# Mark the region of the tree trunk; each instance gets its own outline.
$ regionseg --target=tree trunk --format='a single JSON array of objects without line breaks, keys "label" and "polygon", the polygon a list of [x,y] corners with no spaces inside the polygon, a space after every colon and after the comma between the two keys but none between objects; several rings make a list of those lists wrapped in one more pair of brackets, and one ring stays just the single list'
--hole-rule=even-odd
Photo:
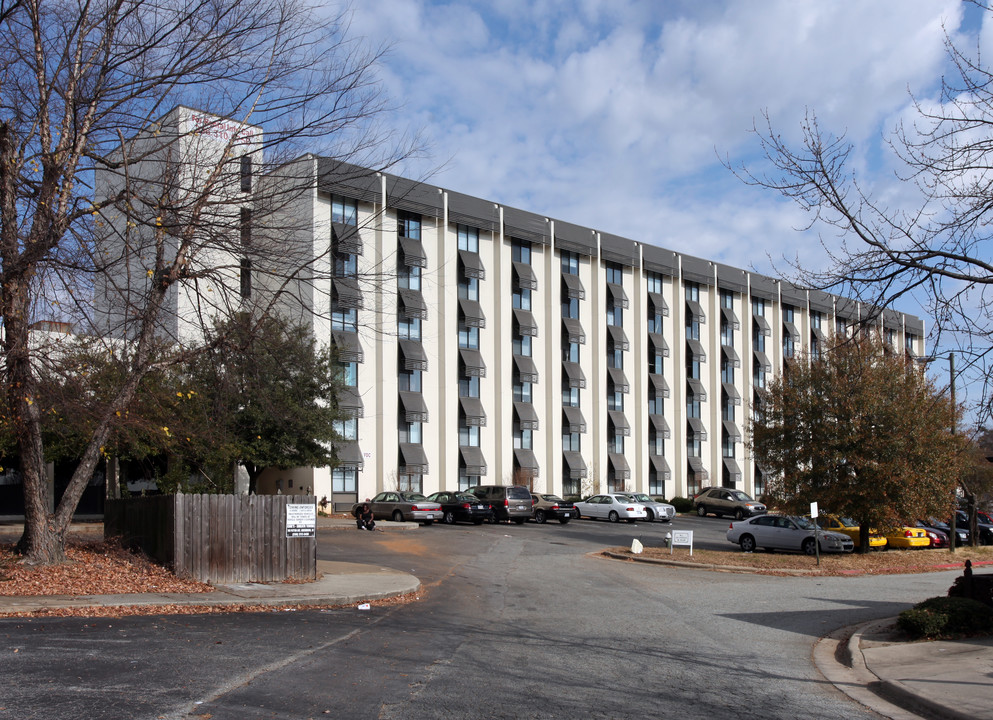
[{"label": "tree trunk", "polygon": [[862,554],[867,554],[871,551],[870,538],[870,526],[862,522],[859,527],[859,552]]}]

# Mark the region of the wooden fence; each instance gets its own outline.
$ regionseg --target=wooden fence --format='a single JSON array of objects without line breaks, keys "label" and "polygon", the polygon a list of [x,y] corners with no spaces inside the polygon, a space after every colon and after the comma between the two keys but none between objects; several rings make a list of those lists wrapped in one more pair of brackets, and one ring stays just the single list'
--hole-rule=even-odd
[{"label": "wooden fence", "polygon": [[262,495],[192,495],[178,494],[107,500],[104,513],[105,537],[118,537],[129,547],[140,549],[163,564],[170,565],[178,576],[214,583],[253,582],[277,582],[289,579],[312,580],[316,578],[316,537],[287,537],[287,504],[310,504],[316,506],[315,496]]}]

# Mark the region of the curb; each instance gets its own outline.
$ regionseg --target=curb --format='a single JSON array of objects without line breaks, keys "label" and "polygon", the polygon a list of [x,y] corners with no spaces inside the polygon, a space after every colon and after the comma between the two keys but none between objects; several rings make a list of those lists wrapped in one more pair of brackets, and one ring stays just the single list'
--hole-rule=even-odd
[{"label": "curb", "polygon": [[762,574],[773,573],[803,576],[813,575],[816,571],[799,569],[762,569],[745,566],[723,565],[708,563],[698,563],[685,561],[638,557],[634,555],[618,553],[604,550],[598,554],[611,559],[668,566],[728,572]]}]

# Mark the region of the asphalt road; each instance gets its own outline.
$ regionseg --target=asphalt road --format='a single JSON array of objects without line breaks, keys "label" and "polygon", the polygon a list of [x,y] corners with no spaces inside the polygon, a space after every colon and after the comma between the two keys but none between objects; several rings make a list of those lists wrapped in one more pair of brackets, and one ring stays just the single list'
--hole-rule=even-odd
[{"label": "asphalt road", "polygon": [[[837,627],[896,613],[921,599],[946,592],[955,573],[854,578],[780,578],[669,568],[604,560],[587,554],[603,547],[627,545],[634,536],[647,544],[660,544],[666,527],[581,521],[565,525],[436,526],[406,533],[322,532],[319,556],[394,567],[418,575],[424,586],[420,601],[404,606],[358,610],[110,619],[0,620],[0,670],[4,677],[0,718],[117,718],[243,720],[258,718],[645,718],[876,718],[821,679],[809,660],[813,641]],[[738,551],[722,538],[728,521],[679,517],[674,527],[693,530],[698,545]]]}]

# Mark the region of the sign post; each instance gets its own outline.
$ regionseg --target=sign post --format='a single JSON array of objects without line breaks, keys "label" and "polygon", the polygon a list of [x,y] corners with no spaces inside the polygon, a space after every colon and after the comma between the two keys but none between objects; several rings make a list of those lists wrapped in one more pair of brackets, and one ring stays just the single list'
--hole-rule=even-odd
[{"label": "sign post", "polygon": [[817,522],[818,514],[819,514],[817,502],[810,502],[810,515],[815,526],[815,547],[816,563],[819,567],[819,525]]},{"label": "sign post", "polygon": [[673,554],[673,549],[676,545],[689,546],[691,557],[693,553],[693,531],[685,530],[674,530],[672,533],[672,540],[670,546],[670,555]]}]

